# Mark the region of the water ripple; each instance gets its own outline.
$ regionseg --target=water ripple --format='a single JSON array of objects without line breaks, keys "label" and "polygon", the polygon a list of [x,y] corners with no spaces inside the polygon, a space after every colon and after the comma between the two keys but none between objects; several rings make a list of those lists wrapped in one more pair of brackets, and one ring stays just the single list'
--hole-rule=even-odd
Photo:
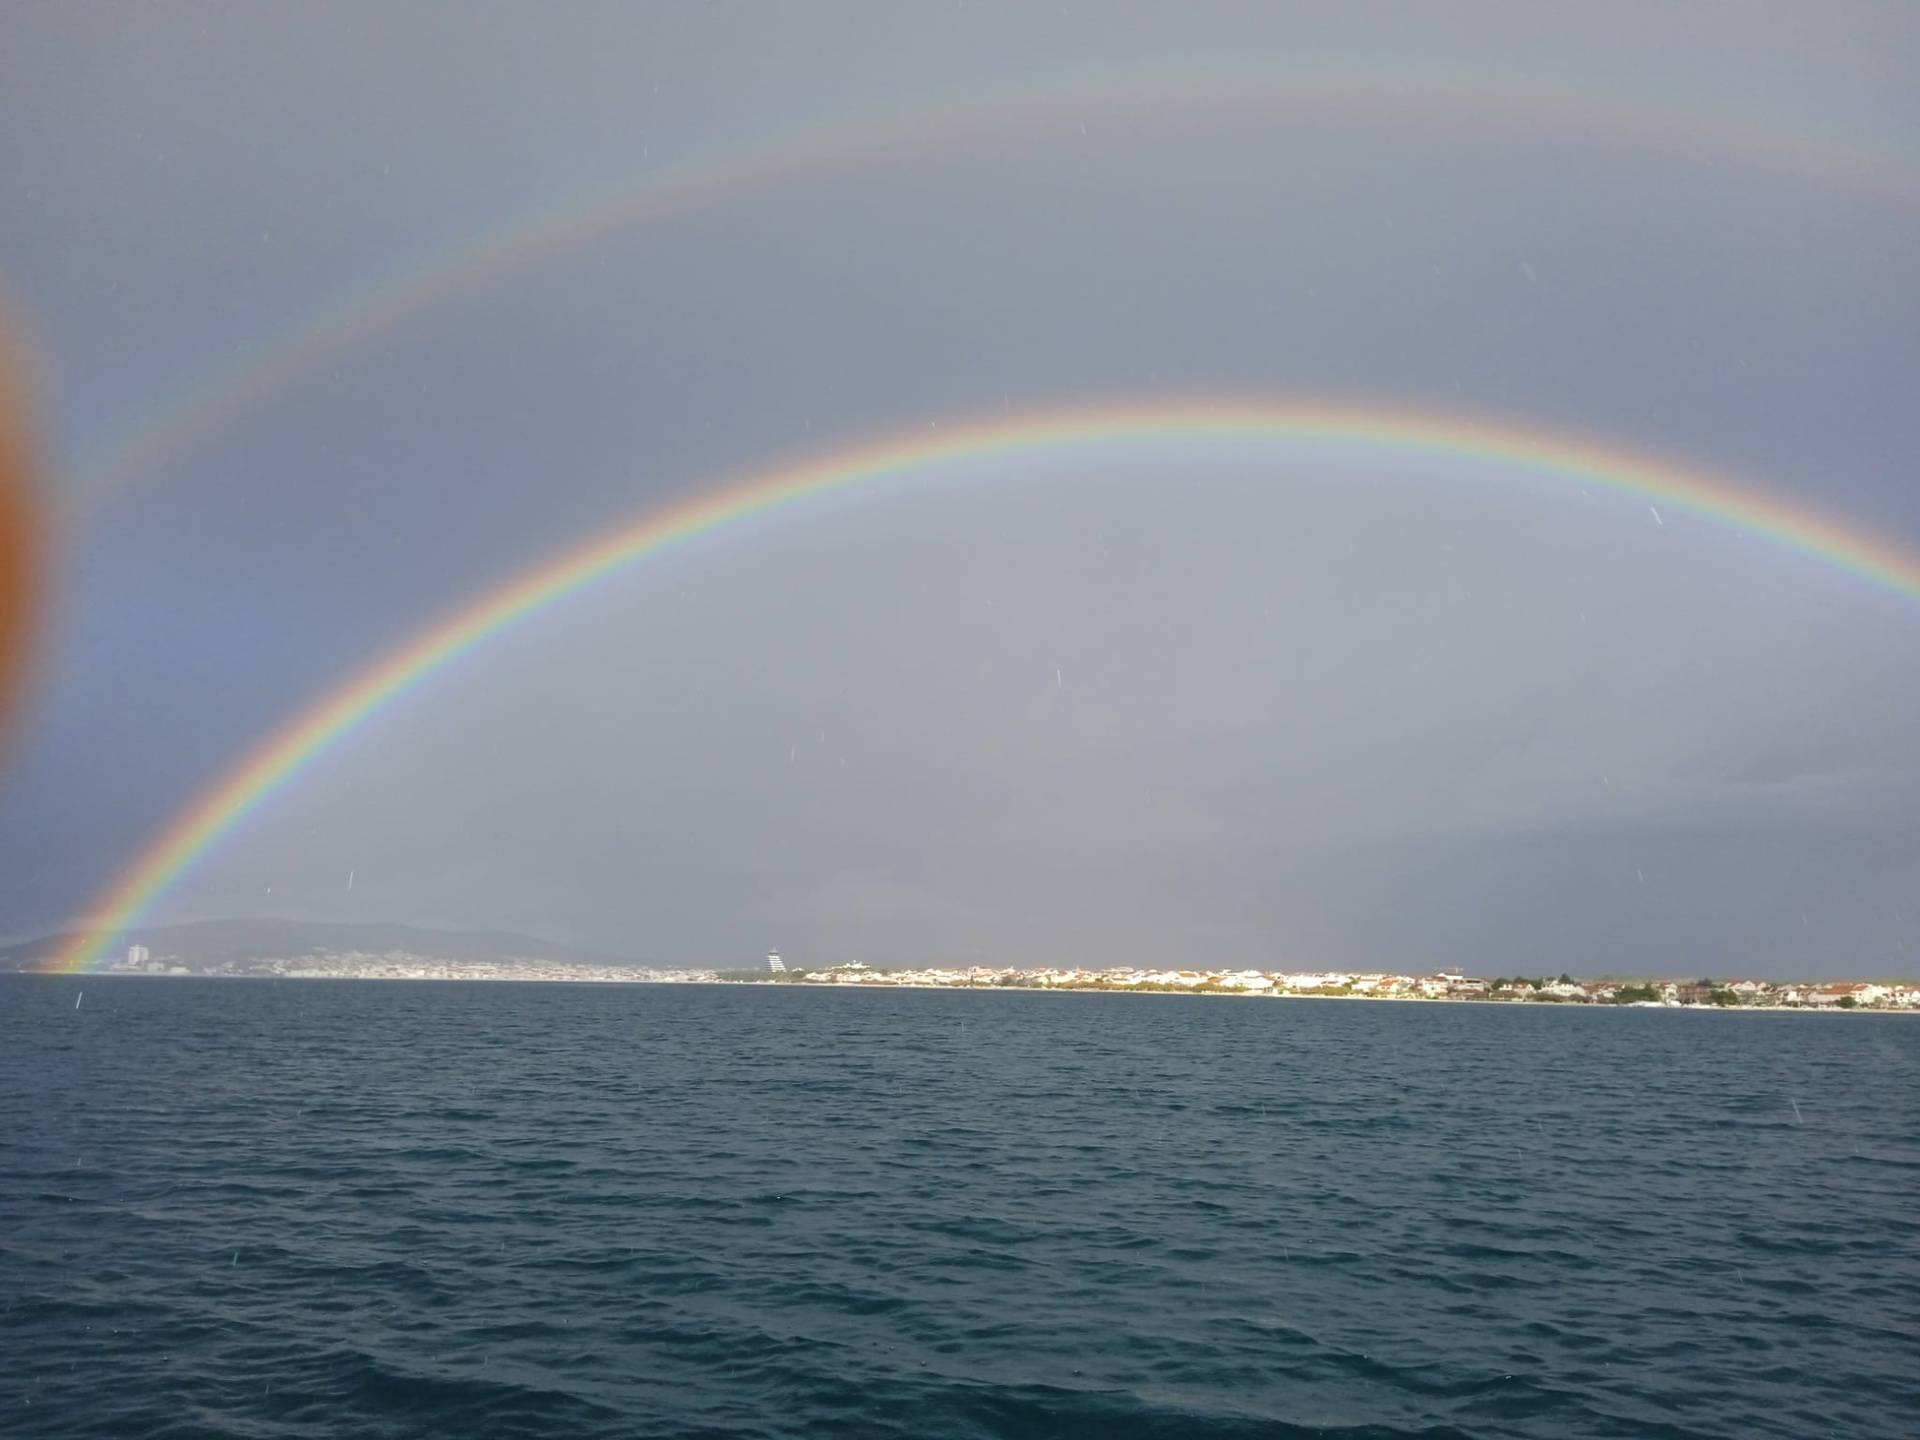
[{"label": "water ripple", "polygon": [[1911,1356],[1920,1314],[1920,1219],[1909,1178],[1920,1166],[1920,1024],[1901,1017],[1783,1017],[785,989],[89,981],[81,1012],[63,979],[0,978],[0,1433],[41,1436],[803,1436],[1471,1437],[1903,1435],[1920,1406]]}]

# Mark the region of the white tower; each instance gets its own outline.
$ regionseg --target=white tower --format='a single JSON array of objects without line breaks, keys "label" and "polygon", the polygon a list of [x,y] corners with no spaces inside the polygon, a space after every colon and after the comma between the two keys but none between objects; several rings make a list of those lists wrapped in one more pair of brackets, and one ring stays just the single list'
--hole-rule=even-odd
[{"label": "white tower", "polygon": [[144,967],[150,959],[150,951],[148,947],[139,944],[129,945],[126,954],[126,964],[130,967]]},{"label": "white tower", "polygon": [[768,967],[771,973],[776,974],[786,973],[787,969],[782,959],[778,953],[770,952],[767,957]]}]

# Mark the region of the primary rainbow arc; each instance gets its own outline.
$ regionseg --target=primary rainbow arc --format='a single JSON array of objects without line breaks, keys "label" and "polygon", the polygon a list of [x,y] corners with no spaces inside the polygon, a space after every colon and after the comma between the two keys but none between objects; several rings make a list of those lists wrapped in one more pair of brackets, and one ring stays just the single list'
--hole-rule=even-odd
[{"label": "primary rainbow arc", "polygon": [[1386,450],[1459,459],[1639,496],[1648,502],[1705,516],[1832,564],[1908,599],[1920,599],[1920,555],[1719,475],[1555,432],[1461,417],[1336,404],[1163,399],[1059,409],[923,427],[760,471],[734,483],[646,513],[532,567],[430,625],[322,697],[242,759],[173,820],[89,909],[90,921],[62,950],[53,968],[70,972],[86,969],[231,828],[350,731],[400,695],[518,622],[669,546],[830,492],[905,477],[945,462],[1005,460],[1074,444],[1237,436],[1289,441],[1342,441]]}]

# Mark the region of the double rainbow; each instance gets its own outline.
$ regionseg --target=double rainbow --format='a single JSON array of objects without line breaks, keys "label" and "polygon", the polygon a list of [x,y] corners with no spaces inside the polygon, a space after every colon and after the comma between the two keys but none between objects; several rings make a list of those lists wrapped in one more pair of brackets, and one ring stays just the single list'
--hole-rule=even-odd
[{"label": "double rainbow", "polygon": [[85,971],[226,833],[349,733],[391,702],[509,628],[629,565],[752,516],[780,511],[827,493],[903,479],[955,461],[1011,463],[1058,448],[1097,443],[1250,437],[1285,442],[1347,442],[1387,452],[1465,460],[1479,467],[1607,489],[1712,519],[1830,563],[1908,599],[1920,599],[1920,555],[1707,471],[1560,433],[1461,417],[1335,404],[1162,399],[1130,404],[1106,404],[929,426],[770,468],[630,520],[550,558],[457,608],[330,691],[243,758],[178,815],[89,909],[90,921],[61,950],[55,969]]}]

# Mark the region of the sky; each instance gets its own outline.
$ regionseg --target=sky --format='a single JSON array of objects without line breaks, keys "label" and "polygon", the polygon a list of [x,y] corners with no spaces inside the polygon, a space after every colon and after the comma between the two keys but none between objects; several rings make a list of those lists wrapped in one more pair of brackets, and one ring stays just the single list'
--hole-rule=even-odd
[{"label": "sky", "polygon": [[[0,294],[32,344],[56,551],[37,671],[0,766],[0,936],[67,925],[239,756],[419,627],[572,543],[730,480],[923,424],[1212,395],[1455,415],[1672,459],[1920,553],[1920,246],[1920,12],[1890,5],[713,5],[34,8],[11,20],[0,75]],[[518,929],[663,964],[740,964],[774,947],[801,963],[1108,963],[1920,976],[1920,606],[1813,556],[1559,477],[1356,443],[1200,436],[985,456],[729,525],[532,617],[369,718],[212,846],[145,919],[257,914]],[[666,176],[726,174],[681,204],[575,233],[381,313],[378,285]],[[353,312],[370,319],[302,357],[275,338]]]}]

